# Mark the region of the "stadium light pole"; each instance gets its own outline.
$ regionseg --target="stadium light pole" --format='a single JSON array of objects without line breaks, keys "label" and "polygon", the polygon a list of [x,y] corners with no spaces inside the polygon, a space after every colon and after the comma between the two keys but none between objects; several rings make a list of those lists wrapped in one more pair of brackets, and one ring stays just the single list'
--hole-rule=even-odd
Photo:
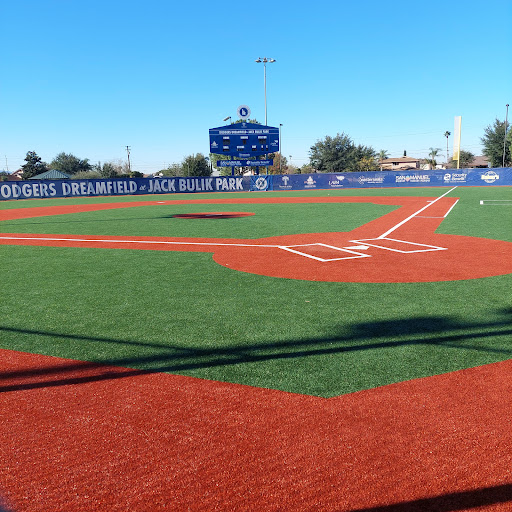
[{"label": "stadium light pole", "polygon": [[264,65],[264,97],[265,103],[264,101],[265,109],[265,125],[267,125],[267,103],[266,82],[266,63],[272,63],[276,62],[276,60],[272,58],[266,58],[268,57],[260,58],[260,57],[254,61],[257,63],[263,63]]},{"label": "stadium light pole", "polygon": [[279,161],[279,173],[281,176],[282,172],[281,173],[282,165],[281,167],[282,160],[282,145],[281,136],[282,126],[283,126],[280,122],[279,127],[279,156],[280,154]]},{"label": "stadium light pole", "polygon": [[447,144],[446,162],[446,166],[448,169],[449,157],[449,150],[448,141],[449,137],[451,134],[451,132],[447,131],[444,134],[445,138],[446,136]]},{"label": "stadium light pole", "polygon": [[505,167],[505,163],[506,143],[507,130],[508,118],[508,110],[509,104],[506,104],[506,109],[505,128],[504,140],[503,151],[503,156],[502,167]]}]

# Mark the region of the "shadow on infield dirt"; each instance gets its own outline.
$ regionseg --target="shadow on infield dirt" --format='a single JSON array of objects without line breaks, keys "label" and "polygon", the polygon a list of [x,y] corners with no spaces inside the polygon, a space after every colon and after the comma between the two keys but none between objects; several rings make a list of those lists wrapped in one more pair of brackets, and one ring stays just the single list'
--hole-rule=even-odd
[{"label": "shadow on infield dirt", "polygon": [[349,510],[349,512],[447,512],[466,511],[485,506],[495,505],[512,501],[512,484],[504,484],[487,488],[451,493],[423,499],[389,505],[360,509]]}]

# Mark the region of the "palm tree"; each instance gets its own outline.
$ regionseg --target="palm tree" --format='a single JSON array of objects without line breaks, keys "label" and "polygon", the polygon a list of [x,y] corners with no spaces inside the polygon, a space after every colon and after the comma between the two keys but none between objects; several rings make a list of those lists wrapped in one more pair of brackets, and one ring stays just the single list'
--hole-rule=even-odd
[{"label": "palm tree", "polygon": [[383,169],[382,165],[382,161],[388,158],[389,156],[389,154],[387,150],[385,150],[381,149],[378,154],[378,158],[380,163],[380,168],[381,172]]},{"label": "palm tree", "polygon": [[429,159],[427,159],[427,163],[429,163],[432,167],[434,170],[437,164],[436,158],[438,154],[441,150],[440,148],[434,148],[430,147]]},{"label": "palm tree", "polygon": [[447,147],[446,160],[446,164],[448,167],[449,156],[448,143],[448,139],[451,134],[451,132],[447,131],[444,134],[447,140]]}]

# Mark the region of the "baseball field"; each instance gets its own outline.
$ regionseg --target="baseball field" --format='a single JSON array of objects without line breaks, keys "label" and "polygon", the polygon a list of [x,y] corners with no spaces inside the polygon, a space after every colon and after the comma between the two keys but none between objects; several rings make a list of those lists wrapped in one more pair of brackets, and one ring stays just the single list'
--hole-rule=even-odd
[{"label": "baseball field", "polygon": [[512,191],[510,187],[440,187],[325,191],[186,194],[7,201],[0,203],[1,286],[0,319],[0,433],[1,439],[0,502],[7,511],[341,511],[345,512],[460,511],[509,511],[512,507]]}]

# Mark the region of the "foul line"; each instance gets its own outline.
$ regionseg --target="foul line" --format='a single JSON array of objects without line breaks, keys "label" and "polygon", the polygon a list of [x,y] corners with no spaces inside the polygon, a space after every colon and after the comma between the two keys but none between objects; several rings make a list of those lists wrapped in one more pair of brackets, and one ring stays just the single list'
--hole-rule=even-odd
[{"label": "foul line", "polygon": [[[289,246],[279,245],[236,243],[174,241],[150,240],[106,239],[62,238],[54,237],[0,236],[0,240],[22,240],[31,241],[68,242],[95,243],[115,244],[172,245],[246,247],[276,248],[322,262],[371,257],[371,255],[351,250],[359,247],[337,247],[319,242],[319,243],[293,245]],[[376,238],[350,241],[365,244],[363,248],[374,247],[395,252],[407,253],[446,250],[446,248],[387,238],[388,235],[422,212],[457,188],[456,186],[434,200],[429,200],[427,205],[423,207]],[[323,258],[295,249],[307,246],[321,246],[346,254],[335,258]],[[368,242],[384,240],[420,247],[422,249],[402,250],[383,246],[380,244]],[[446,218],[457,203],[458,199],[442,217],[435,218]]]},{"label": "foul line", "polygon": [[[444,194],[434,200],[429,202],[428,204],[399,223],[378,237],[379,238],[385,238],[394,231],[425,210],[447,195],[458,187],[455,186]],[[454,205],[453,204],[452,209]]]},{"label": "foul line", "polygon": [[81,242],[112,243],[150,244],[184,245],[216,246],[228,246],[251,247],[282,248],[278,245],[248,244],[234,243],[202,242],[167,241],[142,240],[96,239],[63,238],[37,237],[17,237],[0,236],[0,239],[7,240],[27,240],[36,241],[40,240],[44,241]]}]

